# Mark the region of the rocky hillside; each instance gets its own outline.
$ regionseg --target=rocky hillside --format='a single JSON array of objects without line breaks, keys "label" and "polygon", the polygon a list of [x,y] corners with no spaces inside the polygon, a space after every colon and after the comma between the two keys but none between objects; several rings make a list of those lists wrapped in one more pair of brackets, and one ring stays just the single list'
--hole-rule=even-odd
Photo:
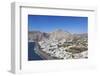
[{"label": "rocky hillside", "polygon": [[32,32],[28,32],[28,40],[31,41],[40,41],[44,39],[48,39],[49,38],[49,34],[44,32],[36,31],[30,31]]},{"label": "rocky hillside", "polygon": [[59,29],[55,31],[50,33],[50,39],[60,40],[63,39],[69,40],[72,39],[72,34],[68,32],[66,32],[60,29]]},{"label": "rocky hillside", "polygon": [[[58,59],[75,59],[84,58],[88,58],[88,35],[87,33],[77,34],[71,34],[70,32],[66,32],[60,29],[57,30],[53,31],[54,32],[46,33],[47,32],[34,31],[28,32],[29,37],[28,35],[29,42],[33,41],[37,41],[35,42],[38,43],[39,46],[38,47],[42,50],[38,50],[39,56],[41,52],[41,56],[44,56],[44,53],[55,59],[57,58]],[[47,59],[49,59],[48,56],[47,57],[46,55]]]},{"label": "rocky hillside", "polygon": [[81,34],[71,34],[70,32],[66,32],[60,29],[56,30],[52,32],[49,33],[37,31],[32,31],[28,32],[28,40],[31,41],[40,41],[46,39],[60,40],[65,39],[68,41],[71,40],[77,40],[85,38],[87,38],[87,33]]}]

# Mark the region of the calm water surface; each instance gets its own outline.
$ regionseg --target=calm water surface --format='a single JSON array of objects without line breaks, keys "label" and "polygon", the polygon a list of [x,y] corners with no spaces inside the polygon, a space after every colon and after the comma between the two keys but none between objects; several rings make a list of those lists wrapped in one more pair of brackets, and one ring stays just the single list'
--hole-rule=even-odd
[{"label": "calm water surface", "polygon": [[41,57],[34,52],[35,42],[28,42],[28,59],[29,61],[36,60],[43,60]]}]

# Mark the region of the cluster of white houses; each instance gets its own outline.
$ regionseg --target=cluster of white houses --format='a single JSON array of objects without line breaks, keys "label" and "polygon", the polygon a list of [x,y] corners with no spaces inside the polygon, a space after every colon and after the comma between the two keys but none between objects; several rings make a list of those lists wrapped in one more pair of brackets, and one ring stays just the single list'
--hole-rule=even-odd
[{"label": "cluster of white houses", "polygon": [[[53,57],[55,57],[59,59],[66,59],[77,58],[75,59],[80,58],[87,58],[88,52],[86,51],[84,51],[80,53],[76,53],[74,54],[70,52],[65,51],[70,49],[69,48],[74,46],[76,45],[72,45],[72,40],[71,42],[71,40],[67,42],[66,41],[65,39],[59,40],[59,41],[54,39],[50,40],[51,39],[46,39],[44,40],[43,40],[39,42],[38,42],[42,51],[48,54]],[[65,47],[64,45],[65,43],[68,44],[66,43],[70,44],[71,44],[71,45]]]}]

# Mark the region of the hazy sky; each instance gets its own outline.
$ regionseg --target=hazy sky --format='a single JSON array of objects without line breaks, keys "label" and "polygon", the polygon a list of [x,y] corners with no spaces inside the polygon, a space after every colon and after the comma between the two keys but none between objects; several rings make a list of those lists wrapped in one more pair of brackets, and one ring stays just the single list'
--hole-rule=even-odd
[{"label": "hazy sky", "polygon": [[61,29],[65,31],[68,31],[72,33],[87,33],[88,29],[88,17],[83,17],[69,16],[54,16],[40,15],[28,15],[28,27],[29,31],[35,30],[45,32],[51,32],[57,29]]}]

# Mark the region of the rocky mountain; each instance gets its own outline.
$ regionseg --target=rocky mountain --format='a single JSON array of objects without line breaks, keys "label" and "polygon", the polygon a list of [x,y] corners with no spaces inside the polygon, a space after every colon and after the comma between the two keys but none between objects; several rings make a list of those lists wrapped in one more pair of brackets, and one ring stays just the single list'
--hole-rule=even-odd
[{"label": "rocky mountain", "polygon": [[88,34],[87,33],[84,33],[80,34],[73,34],[74,37],[85,38],[89,37],[88,36]]},{"label": "rocky mountain", "polygon": [[46,39],[52,39],[59,40],[63,39],[70,40],[83,38],[87,38],[87,33],[79,34],[71,34],[70,32],[66,32],[60,29],[58,29],[54,31],[49,33],[37,31],[32,31],[28,32],[28,40],[31,41],[40,41]]},{"label": "rocky mountain", "polygon": [[72,34],[68,32],[66,32],[60,29],[56,30],[55,31],[50,33],[50,38],[53,39],[59,40],[64,39],[68,40],[72,39]]},{"label": "rocky mountain", "polygon": [[44,32],[36,31],[32,31],[28,32],[28,40],[31,41],[41,41],[41,40],[49,38],[49,34]]}]

